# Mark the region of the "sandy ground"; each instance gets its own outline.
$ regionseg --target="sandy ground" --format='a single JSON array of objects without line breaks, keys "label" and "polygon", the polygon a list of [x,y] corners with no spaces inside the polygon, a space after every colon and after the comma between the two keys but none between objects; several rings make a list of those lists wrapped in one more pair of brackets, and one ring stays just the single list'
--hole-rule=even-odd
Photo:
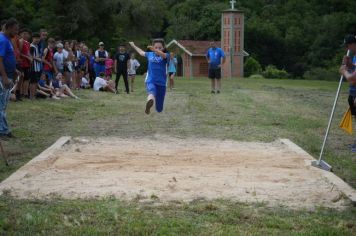
[{"label": "sandy ground", "polygon": [[196,199],[230,199],[245,202],[265,202],[271,205],[282,205],[294,208],[312,208],[320,206],[339,208],[347,204],[346,200],[338,189],[321,175],[321,170],[309,166],[310,158],[294,151],[280,141],[269,143],[259,143],[227,141],[196,139],[180,139],[165,137],[155,137],[151,139],[129,139],[107,138],[93,139],[77,138],[61,148],[56,150],[45,159],[31,161],[12,176],[0,184],[0,192],[21,198],[49,198],[53,197],[74,198],[94,198],[112,196],[125,200],[138,199],[145,201],[188,201]]}]

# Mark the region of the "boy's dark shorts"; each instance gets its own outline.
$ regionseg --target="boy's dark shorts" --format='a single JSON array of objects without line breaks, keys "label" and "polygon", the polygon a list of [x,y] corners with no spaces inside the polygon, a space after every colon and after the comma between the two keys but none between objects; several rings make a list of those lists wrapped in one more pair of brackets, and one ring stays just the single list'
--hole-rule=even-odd
[{"label": "boy's dark shorts", "polygon": [[209,72],[208,77],[211,79],[221,79],[221,68],[213,69],[209,68]]},{"label": "boy's dark shorts", "polygon": [[351,111],[352,115],[356,117],[356,109],[355,102],[356,96],[354,96],[350,95],[348,99],[349,104]]},{"label": "boy's dark shorts", "polygon": [[104,92],[105,92],[105,91],[104,87],[102,87],[98,89],[100,90],[98,91]]},{"label": "boy's dark shorts", "polygon": [[31,73],[30,82],[31,84],[36,83],[38,83],[40,79],[41,75],[41,72],[37,72],[33,71]]},{"label": "boy's dark shorts", "polygon": [[25,81],[30,80],[31,76],[31,69],[29,68],[21,68],[21,72],[23,72],[24,76],[23,78]]}]

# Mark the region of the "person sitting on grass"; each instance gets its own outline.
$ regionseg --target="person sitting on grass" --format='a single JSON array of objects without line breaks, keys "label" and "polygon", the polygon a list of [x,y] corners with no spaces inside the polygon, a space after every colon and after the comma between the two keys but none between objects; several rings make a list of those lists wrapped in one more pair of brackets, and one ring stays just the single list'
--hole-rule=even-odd
[{"label": "person sitting on grass", "polygon": [[89,89],[91,88],[89,80],[89,73],[85,74],[87,75],[82,76],[81,81],[81,86],[79,86],[83,89]]},{"label": "person sitting on grass", "polygon": [[60,97],[65,98],[69,96],[70,97],[76,99],[78,99],[79,98],[75,95],[73,93],[66,83],[65,82],[64,76],[60,73],[58,73],[55,78],[54,80],[53,78],[52,84],[56,92],[56,95]]},{"label": "person sitting on grass", "polygon": [[150,52],[146,52],[141,49],[134,44],[134,42],[130,42],[131,47],[135,49],[140,55],[146,57],[148,61],[148,73],[146,79],[146,88],[148,95],[146,105],[145,113],[150,115],[150,110],[155,103],[157,112],[162,112],[163,108],[166,91],[167,73],[167,64],[170,58],[170,54],[166,52],[164,40],[162,39],[154,39],[152,45],[147,47],[152,51]]},{"label": "person sitting on grass", "polygon": [[49,83],[48,75],[44,73],[42,73],[40,77],[40,79],[38,83],[38,87],[36,91],[36,97],[45,98],[49,97],[55,99],[55,100],[59,100],[60,98],[56,96],[56,94],[55,90]]},{"label": "person sitting on grass", "polygon": [[115,85],[113,81],[109,80],[109,81],[105,79],[105,73],[101,71],[98,77],[96,77],[93,88],[95,92],[96,91],[108,92],[115,93],[116,95]]}]

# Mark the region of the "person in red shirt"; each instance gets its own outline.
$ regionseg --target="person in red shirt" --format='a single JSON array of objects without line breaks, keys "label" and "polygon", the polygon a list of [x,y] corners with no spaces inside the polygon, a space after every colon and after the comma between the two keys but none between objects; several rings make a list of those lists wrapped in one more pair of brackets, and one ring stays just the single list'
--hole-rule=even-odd
[{"label": "person in red shirt", "polygon": [[43,68],[43,73],[45,73],[50,81],[53,79],[54,68],[53,65],[53,60],[55,44],[55,40],[53,38],[49,38],[48,41],[48,47],[45,48],[43,52],[42,58]]},{"label": "person in red shirt", "polygon": [[[20,71],[20,65],[22,60],[21,56],[20,49],[22,46],[21,44],[20,46],[20,39],[22,38],[18,34],[11,38],[11,42],[14,49],[14,52],[16,60],[16,69]],[[14,81],[16,84],[15,93],[16,91],[16,99],[13,100],[18,101],[22,101],[20,94],[20,91],[19,82],[21,83],[22,81],[17,81],[16,83],[17,78],[13,78],[15,79]],[[21,80],[21,74],[18,74],[20,80]]]},{"label": "person in red shirt", "polygon": [[20,66],[20,70],[22,74],[18,83],[18,88],[20,92],[20,96],[25,96],[23,97],[29,98],[29,82],[31,74],[31,68],[32,60],[33,60],[30,54],[30,44],[29,40],[31,39],[31,31],[27,29],[22,29],[20,32],[21,39],[19,40],[20,48],[20,55],[21,59]]}]

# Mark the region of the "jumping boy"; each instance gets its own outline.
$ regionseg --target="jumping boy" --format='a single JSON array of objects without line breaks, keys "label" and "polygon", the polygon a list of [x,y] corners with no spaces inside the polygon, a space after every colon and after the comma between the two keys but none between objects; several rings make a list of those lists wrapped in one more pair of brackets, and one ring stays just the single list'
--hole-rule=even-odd
[{"label": "jumping boy", "polygon": [[146,88],[148,95],[146,105],[145,113],[150,115],[150,110],[155,103],[157,112],[162,112],[163,108],[166,91],[167,71],[167,64],[170,57],[169,53],[166,53],[165,44],[163,39],[154,39],[152,45],[147,47],[152,51],[150,52],[145,52],[134,44],[134,42],[130,42],[131,47],[132,47],[137,51],[139,55],[146,57],[148,61],[148,71],[145,82],[146,82]]}]

